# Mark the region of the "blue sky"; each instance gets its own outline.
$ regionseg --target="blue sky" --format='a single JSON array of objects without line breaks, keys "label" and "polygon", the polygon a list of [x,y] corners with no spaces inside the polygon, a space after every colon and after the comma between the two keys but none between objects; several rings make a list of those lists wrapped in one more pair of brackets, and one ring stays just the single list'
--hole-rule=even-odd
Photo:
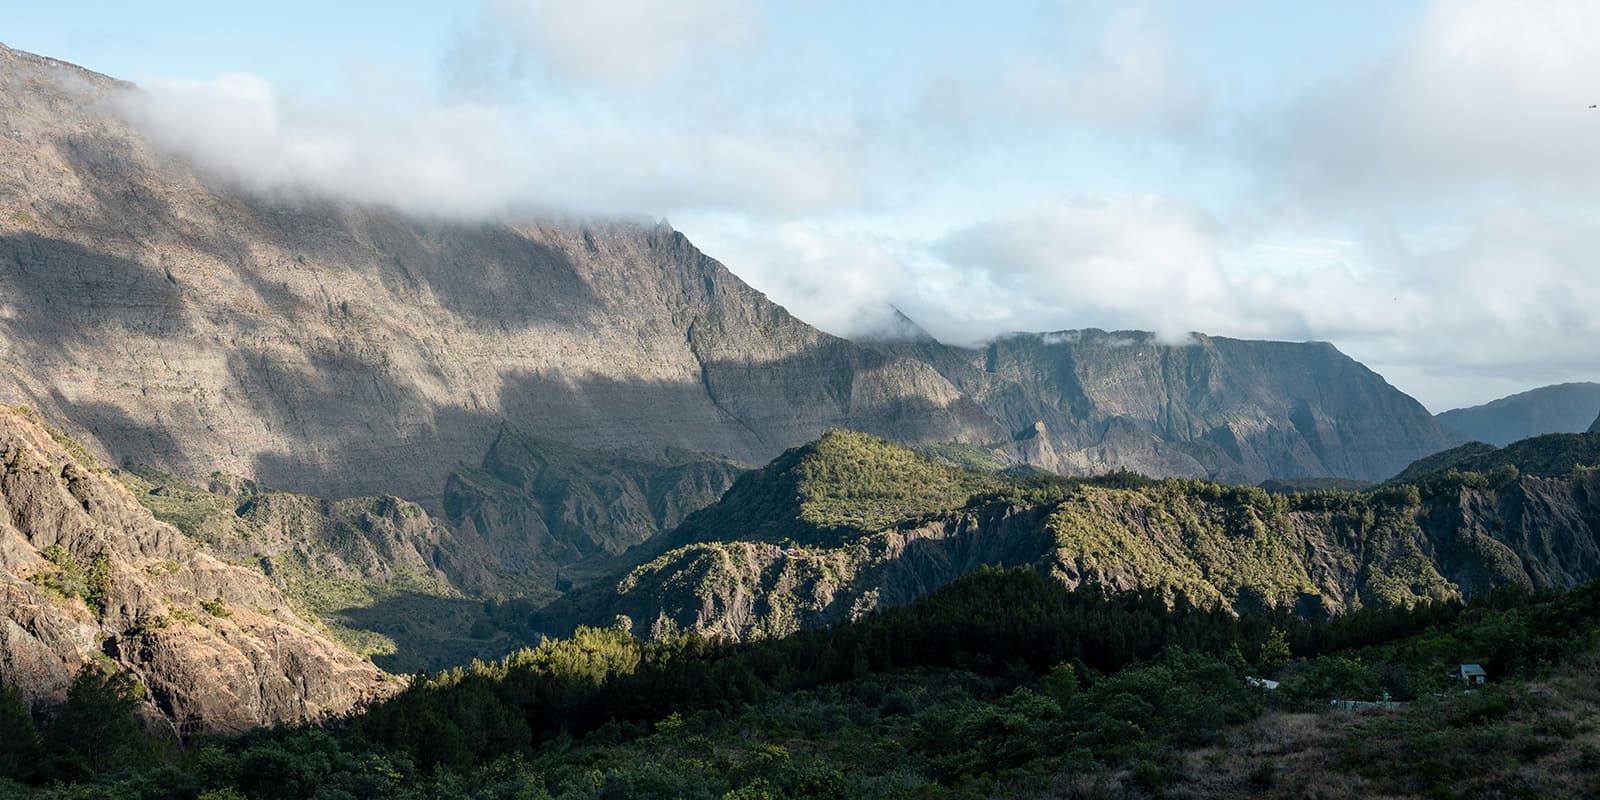
[{"label": "blue sky", "polygon": [[896,305],[944,340],[971,343],[1012,330],[1139,327],[1182,341],[1187,330],[1247,337],[1330,340],[1436,410],[1477,402],[1544,383],[1600,378],[1600,296],[1597,134],[1600,129],[1600,52],[1584,35],[1600,28],[1600,4],[1575,0],[1032,2],[951,3],[719,0],[642,0],[331,3],[0,2],[0,41],[138,82],[141,90],[126,112],[156,144],[189,155],[205,170],[267,192],[303,191],[453,218],[511,218],[552,212],[665,218],[730,268],[802,317],[840,335],[870,335]]}]

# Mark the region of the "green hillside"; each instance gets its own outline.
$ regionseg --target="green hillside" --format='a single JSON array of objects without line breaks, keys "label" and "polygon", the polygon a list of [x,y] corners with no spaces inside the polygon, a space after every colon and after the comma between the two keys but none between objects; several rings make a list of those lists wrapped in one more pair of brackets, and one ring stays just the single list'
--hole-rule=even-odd
[{"label": "green hillside", "polygon": [[1471,443],[1420,459],[1388,482],[1418,484],[1442,478],[1451,471],[1485,473],[1513,466],[1519,473],[1542,477],[1563,477],[1578,469],[1600,467],[1600,435],[1589,433],[1551,434],[1521,440],[1500,448],[1480,442]]},{"label": "green hillside", "polygon": [[[1193,480],[1154,480],[1126,473],[1087,478],[964,469],[868,435],[836,431],[740,478],[720,502],[690,517],[682,527],[626,554],[612,573],[536,612],[531,625],[553,636],[626,617],[643,634],[658,636],[685,629],[738,638],[780,636],[908,602],[985,565],[1027,566],[1073,587],[1089,581],[1119,589],[1152,588],[1172,602],[1219,603],[1239,611],[1283,607],[1315,619],[1367,606],[1406,607],[1421,600],[1458,598],[1506,584],[1557,589],[1600,577],[1600,543],[1595,539],[1597,475],[1569,470],[1593,437],[1547,437],[1505,449],[1506,456],[1561,478],[1530,484],[1506,467],[1489,476],[1456,470],[1485,445],[1432,458],[1420,487],[1397,485],[1362,491],[1272,491]],[[1540,443],[1555,442],[1563,453],[1547,454]]]}]

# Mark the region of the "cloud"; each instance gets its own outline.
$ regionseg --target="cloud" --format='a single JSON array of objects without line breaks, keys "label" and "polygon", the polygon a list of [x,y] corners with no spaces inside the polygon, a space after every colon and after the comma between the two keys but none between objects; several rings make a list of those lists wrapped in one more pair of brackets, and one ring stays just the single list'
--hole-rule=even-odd
[{"label": "cloud", "polygon": [[[1243,259],[1256,240],[1235,241],[1228,225],[1192,211],[1169,197],[1118,194],[1051,203],[983,220],[929,244],[873,240],[806,226],[789,226],[771,251],[761,241],[730,249],[742,274],[802,317],[840,335],[871,334],[892,304],[943,340],[971,345],[1012,331],[1093,327],[1153,330],[1166,342],[1184,343],[1188,331],[1252,338],[1331,340],[1439,409],[1485,399],[1535,384],[1600,376],[1600,314],[1600,273],[1592,253],[1600,235],[1600,215],[1587,212],[1552,213],[1501,209],[1476,215],[1453,231],[1416,240],[1374,235],[1332,243],[1283,231],[1290,248],[1323,256],[1289,271]],[[792,261],[762,258],[762,251],[794,254]]]},{"label": "cloud", "polygon": [[1600,177],[1595,145],[1600,115],[1587,107],[1597,101],[1596,78],[1600,76],[1600,48],[1594,47],[1591,32],[1600,28],[1600,5],[1586,0],[1553,0],[1533,6],[1514,0],[1456,0],[1434,3],[1388,58],[1328,78],[1301,95],[1269,130],[1263,176],[1292,190],[1294,199],[1324,213],[1360,208],[1395,208],[1418,202],[1501,201],[1513,196],[1588,198]]},{"label": "cloud", "polygon": [[551,212],[610,215],[645,214],[654,216],[708,209],[763,215],[812,213],[858,201],[863,192],[857,136],[848,125],[824,126],[779,118],[702,120],[629,107],[564,102],[515,107],[471,100],[442,101],[402,84],[346,93],[335,102],[283,96],[257,75],[234,74],[207,81],[154,80],[117,98],[116,107],[156,148],[190,158],[204,174],[271,196],[313,195],[450,218],[483,218]]},{"label": "cloud", "polygon": [[1237,320],[1236,295],[1217,262],[1214,223],[1167,199],[1151,195],[1124,195],[1066,201],[979,223],[952,233],[933,246],[933,252],[955,268],[982,273],[997,291],[1014,298],[1017,322],[1048,328],[1080,326],[1151,329],[1167,340],[1182,340],[1193,330],[1214,330]]},{"label": "cloud", "polygon": [[485,4],[482,44],[489,43],[516,49],[515,61],[534,62],[558,79],[625,87],[658,82],[697,62],[718,57],[749,55],[757,48],[762,36],[761,8],[754,0],[530,0],[490,0]]},{"label": "cloud", "polygon": [[976,125],[990,124],[1044,128],[1081,125],[1104,131],[1175,136],[1195,133],[1210,123],[1212,93],[1198,72],[1187,66],[1163,16],[1148,4],[1132,4],[1117,10],[1093,45],[1017,52],[984,74],[941,72],[929,81],[922,99],[923,110],[930,118]]},{"label": "cloud", "polygon": [[700,242],[715,241],[715,256],[736,268],[739,276],[809,323],[834,334],[867,339],[898,331],[902,327],[894,312],[895,304],[906,297],[905,288],[922,280],[919,274],[897,251],[899,245],[880,237],[831,230],[825,225],[813,222],[787,222],[769,226],[729,223],[700,225],[700,229],[713,231]]}]

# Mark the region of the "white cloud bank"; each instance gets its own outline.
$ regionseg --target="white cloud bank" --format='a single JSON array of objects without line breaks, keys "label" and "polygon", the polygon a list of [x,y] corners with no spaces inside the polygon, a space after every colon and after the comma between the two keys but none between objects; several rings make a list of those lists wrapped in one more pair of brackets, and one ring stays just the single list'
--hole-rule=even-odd
[{"label": "white cloud bank", "polygon": [[329,103],[282,96],[258,76],[236,73],[208,81],[152,81],[120,98],[124,114],[157,146],[190,157],[204,172],[268,195],[315,194],[354,202],[390,205],[412,213],[451,218],[497,217],[555,210],[588,214],[669,214],[676,211],[731,209],[758,215],[812,213],[850,201],[862,193],[852,132],[781,120],[735,121],[711,131],[680,120],[599,108],[558,105],[516,109],[468,100],[441,102],[421,94],[377,103]]}]

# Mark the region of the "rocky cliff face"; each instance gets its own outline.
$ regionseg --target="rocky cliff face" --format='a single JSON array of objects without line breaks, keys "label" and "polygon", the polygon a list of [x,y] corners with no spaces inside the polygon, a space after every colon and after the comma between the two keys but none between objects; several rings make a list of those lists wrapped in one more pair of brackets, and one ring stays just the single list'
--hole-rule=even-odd
[{"label": "rocky cliff face", "polygon": [[1204,338],[1187,347],[1163,346],[1144,335],[1084,333],[1015,337],[978,350],[947,347],[922,337],[864,346],[829,336],[795,319],[666,226],[625,223],[468,224],[413,220],[382,209],[250,197],[203,179],[183,161],[155,150],[114,113],[116,97],[137,89],[56,61],[0,49],[0,396],[40,408],[113,463],[148,463],[196,482],[218,470],[321,496],[400,494],[438,511],[453,467],[479,463],[505,423],[578,448],[630,452],[645,461],[688,450],[759,464],[831,426],[866,430],[902,441],[990,444],[1050,469],[1081,471],[1123,466],[1158,474],[1207,475],[1253,481],[1272,475],[1382,476],[1451,442],[1418,405],[1327,345],[1241,342]]},{"label": "rocky cliff face", "polygon": [[70,452],[31,416],[0,407],[0,594],[0,679],[32,699],[46,701],[65,688],[77,670],[90,659],[107,659],[136,676],[149,691],[152,710],[181,733],[238,731],[265,724],[319,719],[346,711],[397,686],[370,663],[342,649],[293,611],[290,602],[256,571],[224,562],[202,551],[173,528],[154,519],[123,486],[99,468]]},{"label": "rocky cliff face", "polygon": [[1009,337],[976,351],[926,344],[901,348],[920,354],[990,413],[1011,435],[1007,448],[1031,464],[1070,474],[1097,473],[1124,466],[1150,475],[1208,477],[1233,483],[1256,483],[1266,477],[1337,477],[1374,479],[1391,475],[1414,459],[1455,443],[1416,402],[1329,344],[1246,341],[1196,335],[1185,345],[1161,344],[1149,333],[1087,330]]},{"label": "rocky cliff face", "polygon": [[1446,411],[1436,416],[1440,423],[1470,439],[1500,446],[1531,437],[1553,433],[1575,433],[1587,430],[1600,404],[1600,383],[1570,383],[1543,387],[1497,400],[1480,406]]},{"label": "rocky cliff face", "polygon": [[[734,637],[779,635],[856,616],[874,608],[907,602],[985,565],[1031,566],[1072,586],[1088,581],[1112,588],[1154,587],[1192,602],[1248,609],[1283,606],[1317,618],[1365,605],[1391,606],[1468,595],[1502,585],[1563,588],[1600,577],[1600,471],[1580,469],[1556,478],[1504,475],[1494,484],[1480,478],[1436,480],[1421,489],[1404,486],[1375,491],[1272,495],[1257,489],[1194,481],[1126,483],[1003,478],[950,471],[871,437],[834,433],[742,478],[722,500],[656,543],[665,551],[653,558],[646,552],[618,579],[576,592],[542,612],[537,623],[558,634],[579,623],[608,624],[623,616],[639,634],[691,629]],[[875,484],[829,479],[841,473],[915,476],[918,480]],[[924,491],[940,474],[971,494]]]}]

